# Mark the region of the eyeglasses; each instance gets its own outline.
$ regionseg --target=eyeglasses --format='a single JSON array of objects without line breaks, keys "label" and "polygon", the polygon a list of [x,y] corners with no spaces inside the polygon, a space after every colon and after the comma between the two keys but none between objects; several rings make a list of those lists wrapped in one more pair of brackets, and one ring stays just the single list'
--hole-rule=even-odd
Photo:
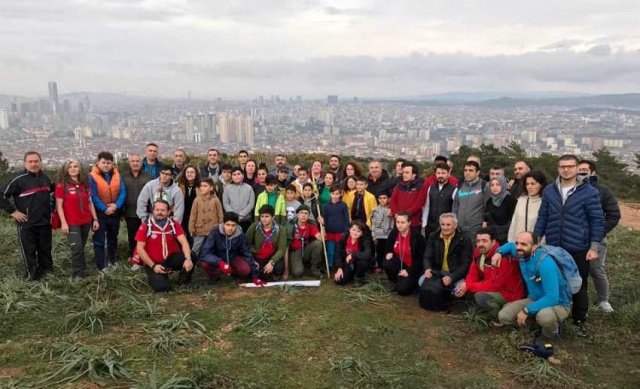
[{"label": "eyeglasses", "polygon": [[577,165],[573,164],[575,165],[560,165],[559,164],[558,169],[572,169],[577,167]]},{"label": "eyeglasses", "polygon": [[172,176],[172,173],[168,172],[162,172],[159,174],[167,176]]}]

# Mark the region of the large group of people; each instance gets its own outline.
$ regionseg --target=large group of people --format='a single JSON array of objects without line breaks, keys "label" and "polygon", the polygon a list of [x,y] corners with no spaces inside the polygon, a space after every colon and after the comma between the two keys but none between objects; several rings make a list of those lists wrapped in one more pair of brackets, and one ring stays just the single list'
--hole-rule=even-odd
[{"label": "large group of people", "polygon": [[[92,230],[95,265],[100,272],[108,272],[116,264],[117,239],[122,218],[125,222],[131,270],[145,270],[151,288],[158,292],[171,290],[170,274],[176,272],[179,284],[190,285],[194,270],[200,268],[211,284],[228,275],[263,286],[267,281],[302,277],[306,272],[314,277],[331,276],[337,285],[362,284],[370,277],[386,275],[391,291],[404,296],[417,294],[420,307],[434,311],[448,311],[457,300],[471,295],[478,307],[491,315],[496,326],[536,322],[541,327],[540,343],[552,340],[563,320],[571,316],[579,334],[585,336],[588,308],[587,277],[593,274],[600,309],[612,313],[605,265],[606,236],[621,219],[617,201],[610,189],[599,183],[595,163],[566,154],[558,159],[558,176],[549,186],[544,173],[532,169],[525,160],[515,162],[511,180],[505,174],[505,166],[493,166],[484,174],[478,156],[470,156],[464,164],[462,177],[452,177],[452,162],[443,156],[436,157],[432,174],[423,178],[416,164],[400,159],[388,172],[377,159],[369,163],[366,177],[360,164],[352,161],[343,164],[339,156],[331,155],[326,169],[320,160],[308,167],[299,165],[289,168],[285,154],[277,154],[272,169],[255,161],[243,149],[234,157],[235,166],[220,160],[220,151],[210,148],[203,166],[190,165],[184,150],[174,150],[172,165],[160,163],[158,145],[149,143],[143,155],[131,154],[126,171],[118,171],[110,151],[99,152],[95,165],[86,170],[77,159],[64,163],[53,185],[42,171],[40,154],[32,150],[24,155],[25,170],[1,186],[0,207],[15,219],[27,280],[36,280],[52,269],[52,219],[71,246],[71,277],[86,276],[85,244]],[[560,248],[569,255],[582,280],[577,291],[571,289],[561,262],[546,247]],[[50,195],[55,198],[53,218]]]}]

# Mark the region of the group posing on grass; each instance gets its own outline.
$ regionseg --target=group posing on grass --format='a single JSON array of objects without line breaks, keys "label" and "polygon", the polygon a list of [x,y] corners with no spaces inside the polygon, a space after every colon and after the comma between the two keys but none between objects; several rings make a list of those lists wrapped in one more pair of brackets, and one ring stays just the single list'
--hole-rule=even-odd
[{"label": "group posing on grass", "polygon": [[[306,271],[315,278],[330,274],[337,285],[366,283],[368,273],[387,276],[391,290],[403,296],[418,294],[420,307],[434,311],[448,311],[456,300],[471,295],[479,307],[493,317],[495,326],[536,323],[541,330],[535,344],[547,344],[558,334],[561,323],[571,315],[578,334],[587,337],[586,323],[588,310],[587,277],[593,275],[600,309],[612,313],[605,264],[607,234],[617,225],[621,214],[612,190],[599,183],[595,163],[566,154],[558,159],[558,177],[548,186],[546,177],[523,161],[515,162],[513,179],[506,178],[504,167],[492,167],[487,175],[481,173],[480,158],[470,155],[464,166],[464,176],[457,179],[451,175],[451,161],[438,155],[431,175],[421,179],[417,166],[400,159],[389,174],[378,160],[371,161],[366,178],[359,164],[350,161],[342,167],[340,157],[332,154],[326,169],[316,160],[310,169],[297,165],[289,170],[285,155],[277,154],[273,170],[256,163],[244,149],[237,154],[237,166],[223,163],[216,148],[208,150],[206,163],[199,167],[189,164],[184,150],[175,150],[172,165],[163,165],[158,159],[158,145],[150,143],[142,155],[130,155],[128,170],[121,172],[114,166],[112,153],[102,151],[88,173],[76,159],[64,163],[54,185],[42,171],[40,154],[32,150],[24,155],[25,170],[1,186],[0,207],[15,219],[27,280],[35,281],[52,269],[52,227],[67,236],[71,250],[71,277],[83,277],[86,273],[85,245],[91,230],[96,267],[103,273],[116,266],[117,240],[121,219],[125,219],[132,270],[145,269],[151,288],[158,292],[171,290],[170,273],[178,273],[178,284],[191,285],[194,268],[199,267],[212,284],[226,275],[264,287],[267,281],[302,277]],[[51,194],[55,200],[52,215]]]}]

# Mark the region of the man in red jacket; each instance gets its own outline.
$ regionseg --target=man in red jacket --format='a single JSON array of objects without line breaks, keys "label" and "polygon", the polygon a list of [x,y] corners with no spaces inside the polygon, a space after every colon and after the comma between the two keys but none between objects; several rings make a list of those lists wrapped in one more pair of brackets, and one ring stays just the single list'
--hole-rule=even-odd
[{"label": "man in red jacket", "polygon": [[418,168],[412,163],[406,161],[403,165],[402,182],[398,183],[393,191],[391,199],[391,213],[393,217],[401,211],[405,211],[409,213],[411,222],[411,227],[418,230],[420,233],[421,223],[422,209],[425,203],[428,189],[428,187],[425,183],[424,179],[418,177]]},{"label": "man in red jacket", "polygon": [[516,258],[505,257],[501,259],[499,263],[492,263],[491,259],[499,245],[492,230],[488,228],[481,228],[476,235],[476,247],[473,253],[471,265],[465,281],[458,285],[454,291],[456,297],[461,298],[467,293],[475,293],[474,298],[479,307],[489,313],[493,318],[497,318],[499,310],[508,302],[519,300],[525,298],[525,287]]}]

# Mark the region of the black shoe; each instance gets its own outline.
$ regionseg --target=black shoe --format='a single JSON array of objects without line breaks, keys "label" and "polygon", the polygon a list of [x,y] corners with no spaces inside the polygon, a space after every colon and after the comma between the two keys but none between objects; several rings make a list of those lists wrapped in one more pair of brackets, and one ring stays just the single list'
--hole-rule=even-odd
[{"label": "black shoe", "polygon": [[588,337],[588,330],[587,330],[585,322],[578,320],[573,322],[575,323],[574,324],[577,336],[585,338]]}]

